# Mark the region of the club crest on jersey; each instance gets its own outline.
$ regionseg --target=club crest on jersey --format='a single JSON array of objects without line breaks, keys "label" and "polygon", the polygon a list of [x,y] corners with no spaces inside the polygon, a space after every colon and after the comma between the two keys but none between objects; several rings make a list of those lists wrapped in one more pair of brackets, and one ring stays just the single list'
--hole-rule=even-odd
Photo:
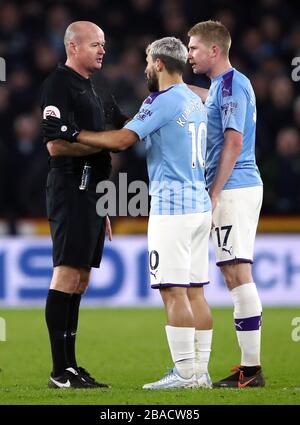
[{"label": "club crest on jersey", "polygon": [[47,106],[46,106],[43,111],[43,119],[45,119],[50,116],[58,118],[61,118],[61,114],[59,109],[55,106],[51,105]]}]

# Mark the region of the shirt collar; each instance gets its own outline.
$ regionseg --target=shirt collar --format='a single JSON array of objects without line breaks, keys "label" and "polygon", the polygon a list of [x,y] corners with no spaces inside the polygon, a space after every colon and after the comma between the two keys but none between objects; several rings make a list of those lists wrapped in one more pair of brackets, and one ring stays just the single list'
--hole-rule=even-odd
[{"label": "shirt collar", "polygon": [[64,64],[59,64],[58,67],[59,69],[63,69],[73,74],[78,78],[81,80],[86,81],[90,81],[90,79],[88,78],[86,78],[81,75],[73,69],[70,67]]},{"label": "shirt collar", "polygon": [[233,67],[232,67],[230,68],[224,72],[214,77],[211,81],[213,82],[221,78],[228,73],[233,71],[234,70],[236,69]]}]

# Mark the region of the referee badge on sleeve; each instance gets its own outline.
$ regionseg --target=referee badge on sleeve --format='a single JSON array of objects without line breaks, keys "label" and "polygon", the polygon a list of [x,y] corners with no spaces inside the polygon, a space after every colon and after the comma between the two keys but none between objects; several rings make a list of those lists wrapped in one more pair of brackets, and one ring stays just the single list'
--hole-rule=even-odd
[{"label": "referee badge on sleeve", "polygon": [[61,114],[59,109],[55,106],[51,105],[47,106],[46,106],[43,111],[43,119],[47,119],[47,117],[52,116],[52,117],[61,118]]}]

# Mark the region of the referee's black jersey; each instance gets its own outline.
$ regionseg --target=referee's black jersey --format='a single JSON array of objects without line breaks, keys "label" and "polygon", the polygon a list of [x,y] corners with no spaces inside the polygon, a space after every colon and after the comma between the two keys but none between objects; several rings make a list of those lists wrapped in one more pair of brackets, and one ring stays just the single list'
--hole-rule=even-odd
[{"label": "referee's black jersey", "polygon": [[[69,67],[65,65],[59,65],[49,76],[44,82],[41,88],[40,102],[43,113],[43,118],[49,115],[55,116],[65,121],[74,123],[81,129],[93,131],[101,131],[105,129],[105,113],[103,105],[92,84],[91,80],[85,78]],[[82,169],[83,165],[87,162],[93,167],[93,175],[99,179],[108,179],[111,171],[111,160],[109,151],[104,151],[87,156],[77,157],[60,157],[60,164],[64,167],[73,166],[74,169]]]}]

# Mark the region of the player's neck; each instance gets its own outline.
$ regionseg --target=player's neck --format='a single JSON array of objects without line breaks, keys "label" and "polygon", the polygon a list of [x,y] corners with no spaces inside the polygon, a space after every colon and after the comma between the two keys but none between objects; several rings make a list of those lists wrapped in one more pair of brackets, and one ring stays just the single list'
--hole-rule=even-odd
[{"label": "player's neck", "polygon": [[87,79],[90,78],[91,74],[85,69],[84,69],[77,64],[69,58],[68,58],[65,64],[67,66],[72,69],[83,77]]},{"label": "player's neck", "polygon": [[175,84],[179,84],[184,82],[183,81],[182,76],[181,76],[177,74],[173,75],[167,74],[161,74],[159,77],[159,91],[165,90],[169,88],[171,86]]},{"label": "player's neck", "polygon": [[211,80],[219,75],[223,74],[224,73],[229,70],[232,66],[228,59],[223,59],[225,60],[220,61],[213,66],[209,74],[207,74],[208,76]]}]

